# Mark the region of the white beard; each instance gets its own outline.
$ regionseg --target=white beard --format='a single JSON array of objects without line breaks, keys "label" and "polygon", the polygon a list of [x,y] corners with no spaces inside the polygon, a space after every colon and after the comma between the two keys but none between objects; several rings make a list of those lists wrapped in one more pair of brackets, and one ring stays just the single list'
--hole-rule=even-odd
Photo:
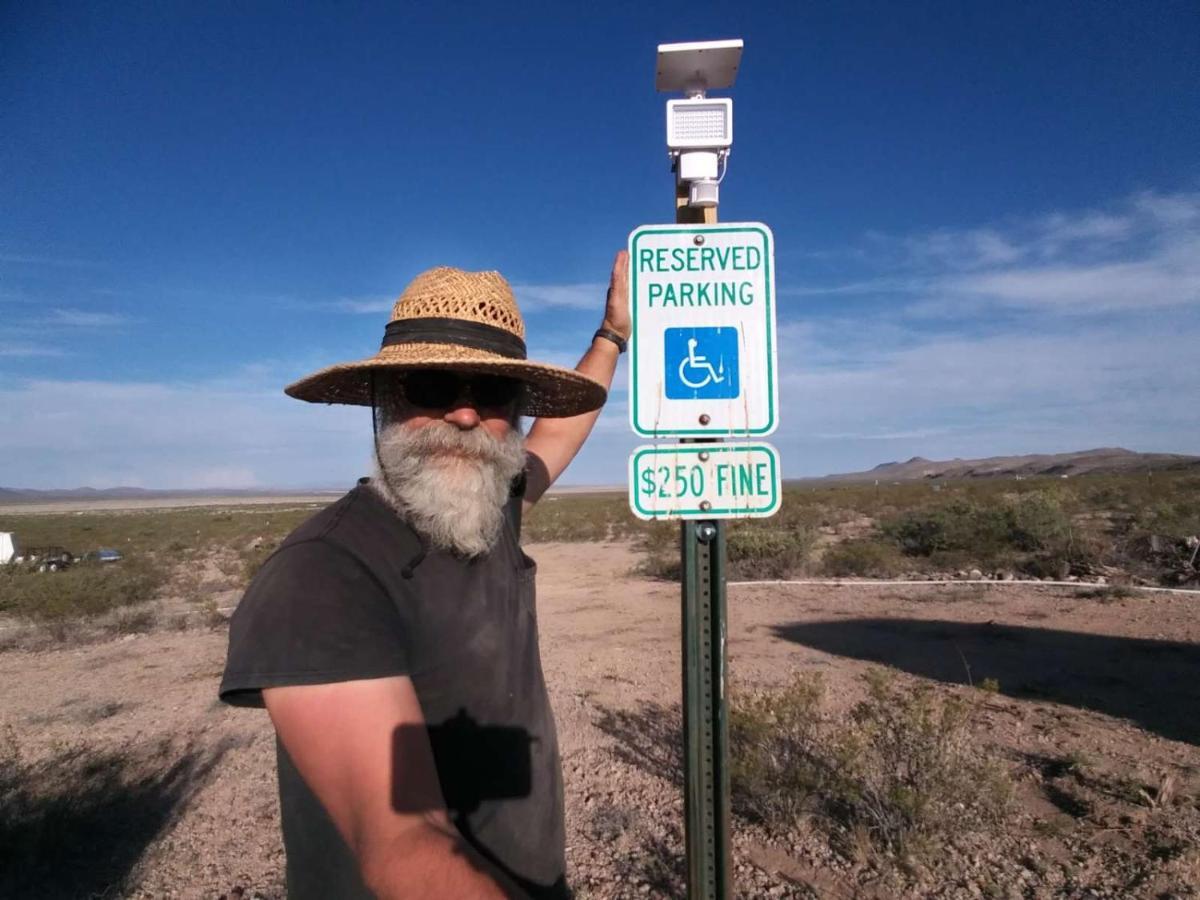
[{"label": "white beard", "polygon": [[514,425],[504,439],[497,440],[481,427],[464,431],[449,423],[435,421],[421,427],[408,427],[402,422],[389,423],[379,430],[376,478],[371,482],[390,505],[436,547],[467,557],[481,556],[494,546],[501,533],[512,481],[525,467],[524,437]]}]

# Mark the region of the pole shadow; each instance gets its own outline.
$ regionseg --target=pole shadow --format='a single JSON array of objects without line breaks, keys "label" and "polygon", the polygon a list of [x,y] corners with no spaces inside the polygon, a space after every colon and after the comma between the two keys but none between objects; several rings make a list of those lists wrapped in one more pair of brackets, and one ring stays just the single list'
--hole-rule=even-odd
[{"label": "pole shadow", "polygon": [[678,708],[670,708],[654,702],[643,701],[633,710],[602,707],[594,723],[598,729],[615,740],[612,752],[619,760],[654,776],[666,779],[677,788],[683,786],[683,740],[681,715]]},{"label": "pole shadow", "polygon": [[923,677],[957,685],[997,678],[1002,693],[1011,697],[1052,701],[1129,720],[1164,737],[1200,745],[1200,665],[1200,646],[1184,642],[1099,635],[992,623],[966,623],[942,620],[867,618],[785,624],[772,628],[776,637],[828,653],[887,665]]},{"label": "pole shadow", "polygon": [[[140,753],[98,751],[74,746],[48,759],[26,762],[14,747],[0,756],[0,897],[44,899],[121,896],[127,891],[131,874],[146,849],[173,823],[229,747],[222,745],[206,750],[190,748],[177,755],[166,746]],[[175,757],[164,767],[164,755]]]}]

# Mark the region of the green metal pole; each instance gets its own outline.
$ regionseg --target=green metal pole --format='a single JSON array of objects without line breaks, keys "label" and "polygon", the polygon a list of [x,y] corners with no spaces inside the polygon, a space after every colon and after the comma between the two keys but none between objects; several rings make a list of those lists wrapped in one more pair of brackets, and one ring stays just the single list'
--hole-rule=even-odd
[{"label": "green metal pole", "polygon": [[[688,900],[729,900],[732,896],[726,696],[726,630],[725,529],[723,521],[684,522],[681,527],[681,560],[685,834]],[[717,224],[717,207],[689,207],[687,184],[676,180],[676,222],[688,224]]]},{"label": "green metal pole", "polygon": [[727,657],[726,646],[725,527],[722,521],[685,522],[681,527],[682,590],[684,775],[685,834],[688,868],[688,900],[727,900],[732,897],[730,863],[730,831],[727,706],[725,693]]}]

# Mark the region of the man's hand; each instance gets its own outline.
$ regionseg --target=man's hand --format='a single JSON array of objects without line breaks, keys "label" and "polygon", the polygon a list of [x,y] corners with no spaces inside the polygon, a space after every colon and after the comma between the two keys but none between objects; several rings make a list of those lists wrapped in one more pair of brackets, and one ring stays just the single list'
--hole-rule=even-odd
[{"label": "man's hand", "polygon": [[607,296],[605,316],[601,327],[614,331],[622,337],[628,339],[631,332],[629,305],[629,256],[627,251],[622,249],[615,255]]}]

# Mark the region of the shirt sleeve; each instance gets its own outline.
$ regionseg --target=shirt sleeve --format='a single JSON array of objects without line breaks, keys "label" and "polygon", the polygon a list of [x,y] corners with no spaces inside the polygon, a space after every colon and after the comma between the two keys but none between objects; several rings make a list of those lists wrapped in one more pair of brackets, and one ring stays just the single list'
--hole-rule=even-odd
[{"label": "shirt sleeve", "polygon": [[285,547],[271,557],[257,573],[231,618],[227,662],[220,690],[221,699],[233,705],[262,707],[261,689],[269,687],[316,684],[402,675],[409,673],[405,629],[398,610],[381,585],[355,556],[335,545],[321,540],[312,540]]}]

